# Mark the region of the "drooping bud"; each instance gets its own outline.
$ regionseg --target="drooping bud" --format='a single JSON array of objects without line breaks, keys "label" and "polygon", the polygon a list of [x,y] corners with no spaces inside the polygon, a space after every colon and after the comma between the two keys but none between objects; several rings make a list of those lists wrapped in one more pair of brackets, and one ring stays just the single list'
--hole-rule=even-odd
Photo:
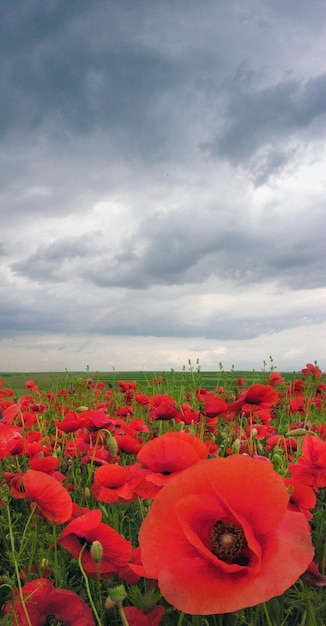
[{"label": "drooping bud", "polygon": [[116,456],[118,451],[118,444],[116,439],[111,435],[110,435],[107,440],[107,447],[112,456]]}]

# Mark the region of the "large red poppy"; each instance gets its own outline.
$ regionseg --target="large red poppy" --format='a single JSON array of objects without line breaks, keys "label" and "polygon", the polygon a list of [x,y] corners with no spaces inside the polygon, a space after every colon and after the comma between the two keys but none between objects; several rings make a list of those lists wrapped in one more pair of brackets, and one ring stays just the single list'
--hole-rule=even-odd
[{"label": "large red poppy", "polygon": [[216,458],[200,462],[172,478],[156,497],[140,529],[139,538],[144,568],[147,576],[158,580],[160,590],[164,598],[179,610],[192,614],[214,614],[231,612],[266,601],[281,594],[295,582],[308,566],[314,554],[309,525],[303,513],[288,510],[289,495],[282,479],[268,462],[240,455],[224,458]]},{"label": "large red poppy", "polygon": [[30,621],[28,622],[23,607],[20,600],[18,589],[14,591],[14,603],[7,603],[4,608],[4,614],[12,613],[12,624],[23,626],[28,626],[29,622],[34,626],[43,626],[47,624],[63,624],[66,626],[95,626],[95,621],[91,611],[82,598],[75,593],[69,590],[55,588],[52,582],[44,578],[42,578],[26,583],[22,588],[24,598]]},{"label": "large red poppy", "polygon": [[30,469],[24,474],[22,479],[25,492],[27,497],[31,499],[38,505],[38,509],[45,518],[52,522],[59,524],[65,523],[71,518],[72,512],[72,502],[70,494],[68,492],[57,479],[43,472]]}]

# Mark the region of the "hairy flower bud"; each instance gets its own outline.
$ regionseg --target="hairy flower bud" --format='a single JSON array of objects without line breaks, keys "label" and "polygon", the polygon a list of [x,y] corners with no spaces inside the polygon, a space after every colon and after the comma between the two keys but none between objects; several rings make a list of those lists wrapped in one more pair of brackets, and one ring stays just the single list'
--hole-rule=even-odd
[{"label": "hairy flower bud", "polygon": [[107,447],[112,456],[116,456],[118,451],[118,444],[116,439],[111,435],[110,435],[107,440]]},{"label": "hairy flower bud", "polygon": [[103,548],[101,543],[97,540],[96,540],[92,542],[91,549],[90,548],[91,555],[95,563],[99,563],[102,559],[103,555]]}]

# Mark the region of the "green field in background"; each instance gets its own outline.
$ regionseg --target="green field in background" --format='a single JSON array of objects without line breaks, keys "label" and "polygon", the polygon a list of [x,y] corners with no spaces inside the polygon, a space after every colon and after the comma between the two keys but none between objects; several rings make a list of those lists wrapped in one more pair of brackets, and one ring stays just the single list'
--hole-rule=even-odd
[{"label": "green field in background", "polygon": [[[246,387],[254,383],[267,383],[270,371],[198,371],[180,371],[176,372],[173,370],[168,372],[160,371],[154,371],[90,372],[64,372],[6,373],[0,374],[2,378],[2,386],[13,390],[18,394],[28,393],[25,388],[25,381],[33,379],[42,392],[52,389],[67,388],[79,378],[86,379],[91,378],[96,382],[101,381],[117,389],[119,380],[130,381],[135,381],[142,390],[146,388],[153,390],[154,386],[152,381],[156,377],[164,377],[170,387],[181,385],[185,387],[196,385],[212,390],[218,386],[224,386],[228,388],[235,386],[238,377],[244,377]],[[281,374],[287,382],[302,376],[301,372],[286,372]]]}]

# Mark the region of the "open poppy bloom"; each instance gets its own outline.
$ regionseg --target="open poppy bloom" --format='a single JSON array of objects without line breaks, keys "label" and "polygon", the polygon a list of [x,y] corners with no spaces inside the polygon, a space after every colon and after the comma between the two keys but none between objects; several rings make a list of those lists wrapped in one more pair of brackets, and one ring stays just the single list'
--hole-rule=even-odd
[{"label": "open poppy bloom", "polygon": [[178,474],[158,493],[140,529],[139,542],[146,576],[158,580],[159,589],[165,599],[176,608],[186,613],[202,615],[228,613],[261,603],[281,594],[292,585],[307,568],[314,554],[309,524],[302,513],[288,509],[289,496],[281,476],[276,473],[270,463],[239,454],[225,458],[216,458],[202,461]]},{"label": "open poppy bloom", "polygon": [[0,425],[0,458],[5,458],[11,456],[15,454],[19,454],[23,451],[24,445],[23,438],[21,434],[21,429],[17,427],[1,422]]},{"label": "open poppy bloom", "polygon": [[238,397],[235,401],[229,408],[249,415],[254,411],[261,410],[270,410],[274,404],[279,400],[279,393],[270,385],[264,385],[259,383],[255,383],[242,393]]},{"label": "open poppy bloom", "polygon": [[22,479],[25,492],[27,497],[33,500],[38,506],[39,512],[48,520],[57,524],[62,524],[70,520],[72,513],[72,500],[70,494],[60,482],[55,478],[44,472],[30,469],[23,475]]},{"label": "open poppy bloom", "polygon": [[26,626],[30,623],[34,626],[47,626],[51,624],[63,624],[66,626],[95,626],[95,622],[90,609],[79,595],[69,590],[55,588],[52,582],[44,577],[27,583],[22,587],[26,607],[29,617],[30,622],[28,622],[22,605],[20,600],[18,588],[14,593],[14,604],[8,603],[4,608],[5,615],[13,610],[13,619],[12,623],[21,626]]},{"label": "open poppy bloom", "polygon": [[172,475],[180,472],[203,459],[207,458],[208,452],[207,446],[196,436],[186,432],[180,431],[175,432],[167,432],[154,439],[149,441],[143,445],[137,456],[138,461],[147,468],[144,473],[144,480],[135,487],[135,492],[141,497],[150,499],[155,497],[159,490],[171,479]]},{"label": "open poppy bloom", "polygon": [[326,441],[323,441],[313,435],[308,435],[304,437],[302,445],[302,456],[300,456],[297,462],[289,465],[289,470],[292,476],[302,481],[304,484],[309,485],[315,488],[326,487]]},{"label": "open poppy bloom", "polygon": [[[116,531],[108,525],[102,522],[102,512],[99,509],[91,510],[72,520],[62,532],[61,537],[58,543],[67,550],[77,559],[83,549],[81,560],[83,568],[89,577],[93,577],[98,575],[103,579],[107,579],[127,566],[132,554],[132,549],[131,544]],[[92,554],[91,547],[94,541],[101,543],[102,553],[100,562],[95,562]]]},{"label": "open poppy bloom", "polygon": [[130,466],[123,467],[117,464],[107,464],[96,468],[94,475],[94,481],[92,487],[93,494],[99,501],[108,503],[119,502],[125,503],[137,497],[134,494],[132,479],[134,475]]}]

